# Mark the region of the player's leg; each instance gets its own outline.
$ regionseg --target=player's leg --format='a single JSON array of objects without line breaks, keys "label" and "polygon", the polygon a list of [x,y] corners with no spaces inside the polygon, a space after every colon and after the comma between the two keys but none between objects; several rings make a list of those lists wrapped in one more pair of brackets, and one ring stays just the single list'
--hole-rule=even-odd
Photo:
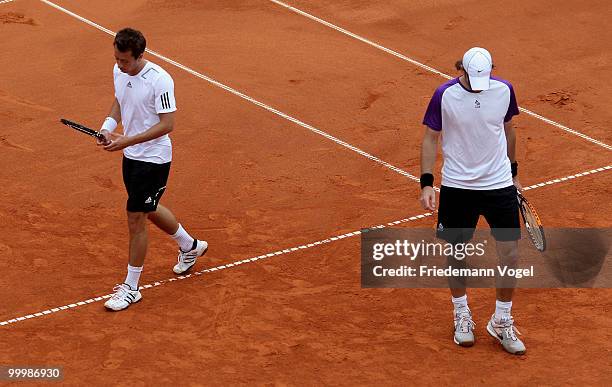
[{"label": "player's leg", "polygon": [[[151,212],[147,214],[149,220],[151,220],[153,224],[168,235],[172,235],[176,234],[179,228],[179,224],[176,218],[172,212],[167,208],[160,204],[159,203],[155,212]],[[188,249],[191,245],[187,246]],[[190,241],[192,244],[193,240]]]},{"label": "player's leg", "polygon": [[159,204],[156,211],[148,214],[149,219],[159,228],[168,234],[176,241],[179,248],[179,252],[177,260],[177,264],[173,267],[173,271],[177,274],[183,274],[196,264],[197,258],[205,254],[208,248],[208,242],[196,239],[189,234],[177,220],[173,213],[167,208]]},{"label": "player's leg", "polygon": [[[129,265],[133,267],[141,268],[143,267],[148,245],[148,235],[146,225],[146,214],[143,212],[135,212],[127,211],[127,215],[129,235]],[[137,289],[137,281],[130,284],[131,286],[135,285]]]},{"label": "player's leg", "polygon": [[[496,241],[496,250],[498,255],[499,265],[517,269],[519,259],[518,244],[520,237],[520,227],[519,212],[516,187],[511,186],[501,189],[488,191],[483,193],[483,213],[492,230],[492,234]],[[512,309],[512,298],[517,281],[515,277],[498,277],[496,279],[497,284],[496,295],[496,304],[495,311],[487,325],[487,331],[501,342],[504,349],[512,354],[524,354],[526,350],[524,344],[516,335],[518,331],[514,326],[514,320],[511,313]]]},{"label": "player's leg", "polygon": [[148,240],[148,236],[146,226],[146,214],[142,212],[128,210],[127,215],[129,235],[129,259],[126,276],[123,284],[121,284],[115,287],[115,295],[105,303],[105,308],[116,311],[122,310],[128,307],[133,303],[140,301],[142,296],[138,289],[138,284],[142,271],[147,250]]},{"label": "player's leg", "polygon": [[156,165],[150,177],[151,191],[151,195],[152,201],[149,205],[148,217],[156,226],[169,235],[175,240],[179,248],[178,261],[172,270],[177,274],[181,274],[186,272],[195,265],[197,258],[205,254],[208,248],[208,242],[196,239],[189,234],[177,220],[173,213],[167,208],[159,204],[161,198],[165,191],[170,169],[170,163]]},{"label": "player's leg", "polygon": [[[467,242],[471,239],[479,217],[476,205],[473,199],[473,191],[442,186],[440,193],[437,228],[437,237],[451,244]],[[468,305],[465,278],[461,277],[449,277],[449,286],[452,296],[454,323],[454,343],[465,347],[473,345],[474,340],[472,315]],[[466,265],[465,260],[458,260],[453,257],[448,257],[448,265],[459,269]]]},{"label": "player's leg", "polygon": [[156,211],[148,213],[148,219],[161,230],[172,237],[177,243],[180,251],[187,252],[192,250],[197,247],[197,242],[183,227],[177,220],[173,213],[167,208],[158,203]]},{"label": "player's leg", "polygon": [[[496,250],[499,264],[502,266],[506,266],[510,269],[516,269],[518,266],[519,257],[518,250],[518,240],[513,240],[508,241],[502,240],[496,240]],[[512,276],[508,276],[497,279],[496,297],[498,304],[511,304],[514,291],[517,281],[516,277]],[[500,318],[504,315],[510,315],[510,309],[504,310],[505,306],[501,308],[496,308],[496,316]]]},{"label": "player's leg", "polygon": [[170,209],[159,204],[155,212],[148,213],[148,218],[161,230],[172,237],[176,241],[179,248],[182,252],[187,252],[195,248],[197,243],[197,240],[189,234],[177,220],[175,216]]},{"label": "player's leg", "polygon": [[[446,242],[454,244],[467,242],[472,238],[479,216],[477,205],[474,201],[474,192],[470,190],[442,186],[440,192],[438,219],[436,227],[436,236]],[[466,291],[464,278],[451,278],[449,282],[450,291],[454,299],[466,296]],[[449,256],[449,264],[455,267],[465,266],[465,261],[455,259]]]},{"label": "player's leg", "polygon": [[126,206],[129,236],[129,257],[126,277],[124,283],[114,287],[115,295],[104,304],[106,308],[117,311],[127,308],[133,303],[137,302],[143,297],[138,289],[138,284],[142,271],[148,243],[148,238],[146,226],[147,212],[151,210],[150,206],[153,201],[151,197],[150,188],[151,177],[154,164],[130,159],[124,157],[122,164],[123,179],[128,194],[128,198]]},{"label": "player's leg", "polygon": [[[147,208],[147,217],[161,230],[170,235],[175,234],[179,228],[179,225],[176,218],[172,212],[160,204],[160,201],[166,189],[166,186],[170,170],[170,163],[154,165],[149,177],[148,199]],[[188,249],[190,246],[186,246]]]}]

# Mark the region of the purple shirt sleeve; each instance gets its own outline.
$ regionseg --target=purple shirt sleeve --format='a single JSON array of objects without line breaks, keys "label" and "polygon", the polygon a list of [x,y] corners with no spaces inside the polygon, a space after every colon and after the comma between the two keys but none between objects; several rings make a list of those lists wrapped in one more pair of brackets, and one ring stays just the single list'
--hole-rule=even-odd
[{"label": "purple shirt sleeve", "polygon": [[445,83],[436,89],[431,99],[423,120],[423,124],[436,131],[442,131],[442,97],[446,89],[458,83],[460,78],[455,78]]},{"label": "purple shirt sleeve", "polygon": [[519,111],[514,90],[512,86],[509,82],[506,82],[510,90],[510,100],[507,112],[504,119],[504,122],[509,122],[512,118],[514,116],[519,114]]},{"label": "purple shirt sleeve", "polygon": [[444,88],[439,87],[434,93],[430,101],[426,112],[423,120],[423,124],[436,131],[442,131],[442,114],[441,110],[442,96]]}]

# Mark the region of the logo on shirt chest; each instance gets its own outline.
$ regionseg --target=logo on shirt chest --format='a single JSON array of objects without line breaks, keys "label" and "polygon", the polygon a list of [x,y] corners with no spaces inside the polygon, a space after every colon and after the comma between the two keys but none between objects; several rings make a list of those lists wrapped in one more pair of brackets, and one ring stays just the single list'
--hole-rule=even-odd
[{"label": "logo on shirt chest", "polygon": [[477,100],[475,100],[474,107],[475,108],[479,108],[481,107],[481,103]]},{"label": "logo on shirt chest", "polygon": [[128,88],[132,88],[132,86],[131,81],[128,81],[127,86]]}]

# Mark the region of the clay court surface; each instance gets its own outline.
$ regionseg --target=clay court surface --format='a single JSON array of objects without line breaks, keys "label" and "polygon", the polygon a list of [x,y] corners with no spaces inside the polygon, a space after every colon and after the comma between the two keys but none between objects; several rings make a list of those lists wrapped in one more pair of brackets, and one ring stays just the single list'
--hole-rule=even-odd
[{"label": "clay court surface", "polygon": [[[331,241],[332,237],[426,213],[418,204],[419,183],[340,144],[340,140],[418,177],[423,112],[443,77],[267,0],[235,1],[54,1],[59,6],[114,32],[128,25],[143,31],[152,50],[338,139],[333,141],[149,54],[145,57],[167,69],[174,78],[179,109],[173,138],[174,158],[168,190],[163,199],[192,233],[211,244],[206,258],[199,261],[195,269],[222,268],[176,281],[171,270],[176,258],[175,243],[153,227],[141,284],[161,284],[143,290],[143,301],[120,313],[107,313],[98,297],[106,295],[125,277],[127,238],[124,191],[120,169],[121,154],[102,151],[92,140],[57,123],[61,116],[98,128],[113,101],[112,36],[42,1],[21,0],[0,4],[0,103],[0,270],[0,365],[63,365],[66,384],[131,385],[305,385],[418,384],[489,385],[559,384],[610,385],[612,348],[611,289],[518,289],[513,313],[529,352],[524,356],[509,356],[484,330],[494,306],[494,289],[469,291],[476,324],[477,345],[467,350],[452,343],[452,306],[446,289],[360,289],[359,234]],[[610,227],[611,197],[612,39],[608,1],[308,1],[288,0],[291,5],[449,75],[458,76],[453,64],[467,48],[480,44],[492,51],[497,75],[513,82],[519,105],[600,142],[589,140],[523,113],[516,118],[521,182],[528,186],[604,167],[593,173],[534,188],[527,193],[548,227]],[[433,216],[404,221],[397,227],[432,227]],[[247,262],[243,260],[300,246],[305,248]],[[46,315],[40,312],[86,300],[91,301]]]}]

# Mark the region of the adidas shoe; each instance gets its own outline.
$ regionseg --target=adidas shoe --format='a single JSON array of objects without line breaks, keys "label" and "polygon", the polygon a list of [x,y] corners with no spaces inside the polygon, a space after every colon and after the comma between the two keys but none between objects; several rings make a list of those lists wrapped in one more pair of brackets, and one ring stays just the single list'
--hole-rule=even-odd
[{"label": "adidas shoe", "polygon": [[179,249],[178,260],[177,264],[173,268],[174,273],[178,274],[182,274],[188,271],[195,264],[198,257],[202,256],[206,253],[208,248],[208,244],[206,241],[194,240],[194,245],[190,251],[184,252]]},{"label": "adidas shoe", "polygon": [[115,293],[110,299],[106,301],[104,305],[107,309],[115,311],[119,311],[127,308],[133,303],[139,302],[142,298],[141,292],[137,289],[133,291],[128,284],[122,283],[124,284],[117,285],[113,290]]}]

